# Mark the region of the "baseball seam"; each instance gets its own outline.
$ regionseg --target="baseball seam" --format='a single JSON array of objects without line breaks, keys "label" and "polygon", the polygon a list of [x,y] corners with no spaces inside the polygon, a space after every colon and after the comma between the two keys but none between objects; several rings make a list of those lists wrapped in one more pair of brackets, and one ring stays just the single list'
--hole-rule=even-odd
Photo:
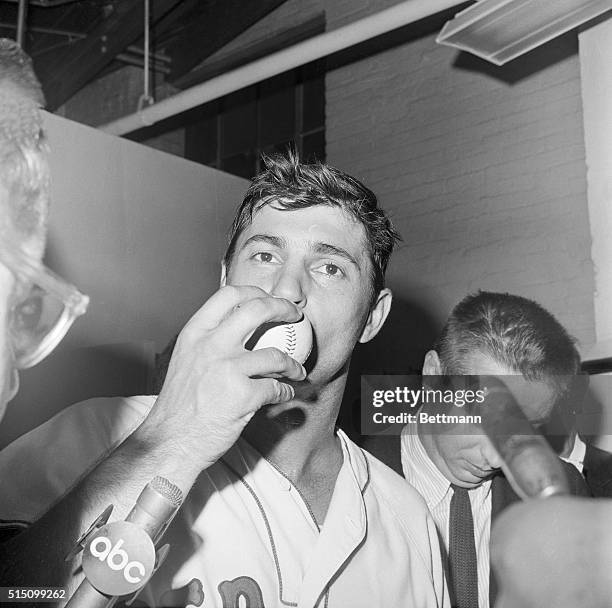
[{"label": "baseball seam", "polygon": [[294,325],[285,325],[286,333],[286,337],[287,343],[286,341],[287,354],[292,357],[295,352],[296,344],[296,333]]}]

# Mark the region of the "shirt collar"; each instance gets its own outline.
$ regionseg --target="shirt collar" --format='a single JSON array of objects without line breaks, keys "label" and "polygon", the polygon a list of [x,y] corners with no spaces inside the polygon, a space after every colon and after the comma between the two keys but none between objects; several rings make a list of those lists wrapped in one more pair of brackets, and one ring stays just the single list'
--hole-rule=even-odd
[{"label": "shirt collar", "polygon": [[446,496],[450,488],[450,482],[439,470],[428,455],[418,435],[418,426],[414,423],[408,423],[402,431],[401,440],[401,458],[404,475],[409,483],[414,486],[425,499],[430,509],[436,507]]},{"label": "shirt collar", "polygon": [[[223,460],[229,464],[241,475],[245,475],[259,467],[271,470],[274,475],[284,475],[272,465],[242,436],[237,441],[224,456]],[[336,432],[341,444],[343,455],[341,470],[347,469],[354,478],[360,492],[364,492],[370,478],[369,466],[364,453],[362,449],[349,439],[341,429],[337,428]]]}]

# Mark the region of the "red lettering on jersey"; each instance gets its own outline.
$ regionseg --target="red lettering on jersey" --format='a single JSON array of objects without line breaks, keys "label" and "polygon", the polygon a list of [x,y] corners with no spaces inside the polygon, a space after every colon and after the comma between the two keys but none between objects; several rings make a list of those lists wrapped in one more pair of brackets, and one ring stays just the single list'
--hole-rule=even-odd
[{"label": "red lettering on jersey", "polygon": [[223,608],[239,608],[239,601],[241,597],[244,598],[246,608],[265,608],[261,590],[257,582],[251,578],[246,576],[242,576],[230,581],[224,581],[218,585],[218,590],[223,602]]}]

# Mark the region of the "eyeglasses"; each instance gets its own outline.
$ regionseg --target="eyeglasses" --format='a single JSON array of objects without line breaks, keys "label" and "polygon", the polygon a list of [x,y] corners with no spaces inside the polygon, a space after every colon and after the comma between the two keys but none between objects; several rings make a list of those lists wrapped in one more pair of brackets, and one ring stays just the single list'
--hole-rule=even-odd
[{"label": "eyeglasses", "polygon": [[15,297],[10,312],[9,331],[16,369],[27,369],[37,364],[49,354],[60,342],[76,319],[86,312],[89,301],[89,297],[80,293],[76,288],[66,282],[42,264],[34,260],[23,252],[4,235],[0,242],[0,262],[13,272],[22,286],[22,291]]}]

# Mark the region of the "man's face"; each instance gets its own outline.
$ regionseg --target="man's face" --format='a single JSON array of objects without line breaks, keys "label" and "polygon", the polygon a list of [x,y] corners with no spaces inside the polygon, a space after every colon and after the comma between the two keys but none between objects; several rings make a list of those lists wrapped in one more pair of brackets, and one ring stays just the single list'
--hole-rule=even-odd
[{"label": "man's face", "polygon": [[[18,376],[14,364],[10,342],[9,333],[10,315],[12,306],[14,305],[18,284],[13,272],[0,263],[0,394],[0,421],[4,415],[7,403],[14,397],[18,387]],[[40,260],[43,254],[45,237],[41,235],[27,240],[18,237],[15,231],[6,218],[0,215],[0,236],[9,239],[14,242],[19,242],[24,252],[34,259]],[[1,197],[9,197],[5,190],[0,184],[0,214],[2,213],[2,205],[6,200]]]},{"label": "man's face", "polygon": [[[459,434],[460,428],[455,429],[455,433],[434,433],[422,438],[425,445],[431,447],[427,451],[439,469],[451,483],[461,487],[470,488],[477,487],[494,474],[501,466],[500,457],[490,441],[479,427],[469,426],[470,434]],[[499,376],[510,390],[528,419],[537,427],[548,418],[555,404],[556,396],[554,389],[545,381],[529,381],[519,374],[494,360],[490,355],[479,352],[471,353],[463,364],[467,375]]]},{"label": "man's face", "polygon": [[315,338],[316,358],[308,376],[311,383],[322,385],[346,371],[352,350],[358,341],[366,342],[375,335],[384,321],[390,300],[390,293],[385,292],[371,311],[371,263],[367,251],[365,231],[362,225],[337,208],[319,205],[299,210],[287,211],[267,205],[255,214],[252,222],[239,237],[233,258],[227,272],[226,283],[232,285],[255,285],[274,296],[286,298],[301,308],[312,325]]}]

